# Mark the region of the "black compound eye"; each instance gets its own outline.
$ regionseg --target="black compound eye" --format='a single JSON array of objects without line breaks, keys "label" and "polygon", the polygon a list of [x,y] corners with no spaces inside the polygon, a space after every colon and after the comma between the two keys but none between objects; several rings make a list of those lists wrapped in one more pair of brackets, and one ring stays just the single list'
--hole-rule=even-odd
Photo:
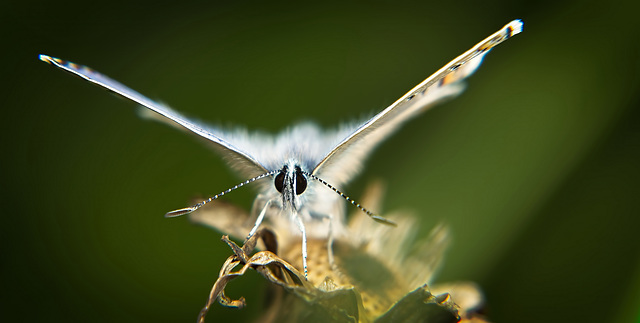
[{"label": "black compound eye", "polygon": [[301,169],[298,167],[296,167],[296,174],[295,178],[296,182],[296,195],[300,195],[301,194],[306,190],[307,184],[307,180],[305,176],[302,173]]},{"label": "black compound eye", "polygon": [[285,170],[283,170],[277,175],[276,175],[274,184],[278,192],[282,193],[283,191],[284,186]]}]

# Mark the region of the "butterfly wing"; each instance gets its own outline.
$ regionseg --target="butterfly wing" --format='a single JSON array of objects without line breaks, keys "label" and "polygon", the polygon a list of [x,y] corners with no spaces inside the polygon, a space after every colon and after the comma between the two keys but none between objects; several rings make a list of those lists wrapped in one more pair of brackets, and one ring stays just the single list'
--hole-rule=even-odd
[{"label": "butterfly wing", "polygon": [[480,65],[484,57],[491,49],[507,39],[521,32],[524,24],[519,20],[514,20],[461,55],[456,58],[419,84],[387,108],[370,119],[359,127],[338,144],[317,165],[311,173],[335,185],[339,185],[346,182],[360,170],[364,160],[371,150],[408,120],[445,99],[450,98],[461,93],[464,87],[461,81],[473,73]]},{"label": "butterfly wing", "polygon": [[250,176],[256,176],[267,172],[264,166],[248,153],[238,148],[214,134],[210,130],[193,122],[166,106],[156,102],[127,87],[120,83],[87,67],[45,55],[40,55],[39,59],[82,78],[139,104],[176,123],[200,136],[213,142],[215,146],[234,168]]}]

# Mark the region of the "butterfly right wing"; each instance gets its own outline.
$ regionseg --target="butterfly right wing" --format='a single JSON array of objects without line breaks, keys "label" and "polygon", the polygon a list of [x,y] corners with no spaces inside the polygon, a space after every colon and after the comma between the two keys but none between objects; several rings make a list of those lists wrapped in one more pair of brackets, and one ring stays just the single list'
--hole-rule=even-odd
[{"label": "butterfly right wing", "polygon": [[419,84],[391,105],[360,126],[332,149],[317,165],[313,171],[313,174],[337,186],[348,181],[359,171],[364,160],[370,153],[372,149],[400,127],[403,123],[443,100],[461,93],[464,87],[461,81],[473,73],[480,65],[484,56],[494,47],[509,38],[521,32],[523,24],[521,20],[514,20],[461,55],[456,58]]},{"label": "butterfly right wing", "polygon": [[215,146],[235,169],[244,173],[249,176],[256,176],[267,172],[264,166],[248,153],[240,149],[200,126],[190,121],[183,116],[166,106],[156,102],[112,79],[90,68],[67,61],[45,55],[39,55],[39,59],[106,89],[119,95],[135,102],[165,117],[198,135],[213,142]]}]

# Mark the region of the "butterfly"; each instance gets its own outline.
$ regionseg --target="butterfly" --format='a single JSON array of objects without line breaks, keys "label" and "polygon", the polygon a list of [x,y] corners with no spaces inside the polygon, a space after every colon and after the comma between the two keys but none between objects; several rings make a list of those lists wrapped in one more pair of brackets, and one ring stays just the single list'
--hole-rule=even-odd
[{"label": "butterfly", "polygon": [[486,54],[494,47],[523,30],[522,20],[514,20],[447,64],[408,92],[388,107],[364,122],[330,131],[324,131],[312,123],[305,123],[294,126],[275,136],[261,133],[249,133],[243,130],[226,130],[199,124],[190,120],[165,105],[156,102],[90,68],[46,55],[40,55],[39,59],[135,102],[174,123],[210,141],[212,145],[228,162],[230,167],[248,179],[208,199],[189,207],[169,212],[165,216],[170,217],[188,214],[238,188],[254,182],[258,183],[258,191],[252,212],[257,219],[247,238],[253,236],[265,217],[280,216],[288,217],[293,231],[298,230],[301,235],[304,274],[307,276],[307,236],[329,236],[340,233],[344,219],[344,208],[339,198],[347,200],[379,223],[394,225],[391,221],[375,214],[357,203],[338,189],[354,177],[362,168],[364,161],[376,146],[398,129],[401,125],[438,103],[461,93],[464,87],[461,81],[477,70]]}]

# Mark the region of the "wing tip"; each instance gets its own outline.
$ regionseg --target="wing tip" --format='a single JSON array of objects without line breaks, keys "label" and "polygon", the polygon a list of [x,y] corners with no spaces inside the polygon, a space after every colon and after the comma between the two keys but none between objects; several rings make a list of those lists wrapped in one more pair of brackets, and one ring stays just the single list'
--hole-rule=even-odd
[{"label": "wing tip", "polygon": [[67,65],[75,65],[75,64],[68,62],[65,61],[61,59],[43,54],[39,54],[38,56],[39,60],[55,66],[63,68]]},{"label": "wing tip", "polygon": [[506,25],[505,28],[507,28],[509,32],[508,36],[509,38],[513,36],[522,32],[524,23],[521,19],[515,19]]},{"label": "wing tip", "polygon": [[40,60],[47,63],[52,64],[53,64],[54,60],[56,60],[57,59],[50,56],[42,54],[39,54],[38,56],[39,60]]}]

